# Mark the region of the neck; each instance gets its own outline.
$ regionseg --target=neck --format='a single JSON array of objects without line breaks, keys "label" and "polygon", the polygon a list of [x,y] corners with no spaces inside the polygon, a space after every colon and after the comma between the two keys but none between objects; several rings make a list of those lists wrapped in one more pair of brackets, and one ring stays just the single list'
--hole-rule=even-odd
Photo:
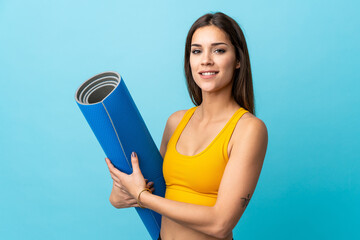
[{"label": "neck", "polygon": [[199,116],[201,119],[214,120],[218,120],[233,114],[240,106],[236,102],[232,96],[231,91],[231,85],[230,88],[224,89],[218,92],[202,92],[202,99],[203,97],[202,103],[198,106]]}]

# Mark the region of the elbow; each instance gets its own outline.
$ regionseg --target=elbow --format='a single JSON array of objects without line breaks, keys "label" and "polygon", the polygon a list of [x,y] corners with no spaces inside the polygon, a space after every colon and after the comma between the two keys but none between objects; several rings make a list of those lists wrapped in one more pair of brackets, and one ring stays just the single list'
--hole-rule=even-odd
[{"label": "elbow", "polygon": [[211,233],[210,235],[218,239],[225,239],[230,235],[231,235],[233,229],[236,225],[241,216],[239,217],[235,216],[232,214],[227,214],[226,211],[222,210],[215,209],[215,213],[213,219],[216,221],[212,221]]},{"label": "elbow", "polygon": [[213,235],[216,238],[220,239],[224,239],[232,233],[232,230],[228,231],[230,230],[223,229],[219,229],[215,231]]},{"label": "elbow", "polygon": [[233,227],[232,226],[229,222],[219,221],[218,221],[213,228],[213,232],[212,233],[213,237],[220,239],[224,239],[229,236],[232,232]]}]

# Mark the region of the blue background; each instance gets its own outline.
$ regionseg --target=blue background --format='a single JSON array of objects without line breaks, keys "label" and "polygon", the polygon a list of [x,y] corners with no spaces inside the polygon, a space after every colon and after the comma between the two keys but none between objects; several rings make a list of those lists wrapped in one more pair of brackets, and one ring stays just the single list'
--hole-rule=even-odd
[{"label": "blue background", "polygon": [[247,38],[253,73],[257,114],[267,125],[269,134],[269,145],[260,179],[251,203],[234,230],[234,239],[359,239],[360,187],[359,137],[360,133],[359,82],[360,30],[359,3],[354,1],[120,1],[1,1],[0,8],[0,239],[150,239],[134,209],[114,209],[108,200],[112,184],[104,159],[105,155],[74,101],[75,91],[83,81],[103,71],[117,71],[122,75],[158,147],[168,115],[175,111],[192,107],[186,88],[183,71],[183,54],[186,34],[193,22],[207,12],[222,11],[237,20],[242,27]]}]

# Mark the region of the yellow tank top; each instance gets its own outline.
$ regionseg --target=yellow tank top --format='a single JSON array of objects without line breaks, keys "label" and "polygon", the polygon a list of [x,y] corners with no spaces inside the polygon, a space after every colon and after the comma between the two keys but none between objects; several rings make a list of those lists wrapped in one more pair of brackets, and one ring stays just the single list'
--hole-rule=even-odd
[{"label": "yellow tank top", "polygon": [[235,127],[242,115],[248,111],[243,108],[239,108],[225,126],[210,144],[201,152],[193,156],[189,156],[181,154],[176,150],[176,145],[181,134],[197,107],[193,107],[187,111],[168,142],[167,149],[164,157],[163,168],[163,172],[166,184],[166,191],[165,198],[182,202],[208,206],[212,206],[216,203],[219,186],[228,160],[228,144]]}]

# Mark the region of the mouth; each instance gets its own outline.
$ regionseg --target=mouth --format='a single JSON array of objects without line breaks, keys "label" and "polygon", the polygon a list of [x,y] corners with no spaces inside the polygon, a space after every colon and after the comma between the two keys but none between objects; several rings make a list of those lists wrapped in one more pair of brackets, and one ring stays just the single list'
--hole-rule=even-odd
[{"label": "mouth", "polygon": [[218,74],[219,71],[202,71],[198,73],[202,76],[212,76]]}]

